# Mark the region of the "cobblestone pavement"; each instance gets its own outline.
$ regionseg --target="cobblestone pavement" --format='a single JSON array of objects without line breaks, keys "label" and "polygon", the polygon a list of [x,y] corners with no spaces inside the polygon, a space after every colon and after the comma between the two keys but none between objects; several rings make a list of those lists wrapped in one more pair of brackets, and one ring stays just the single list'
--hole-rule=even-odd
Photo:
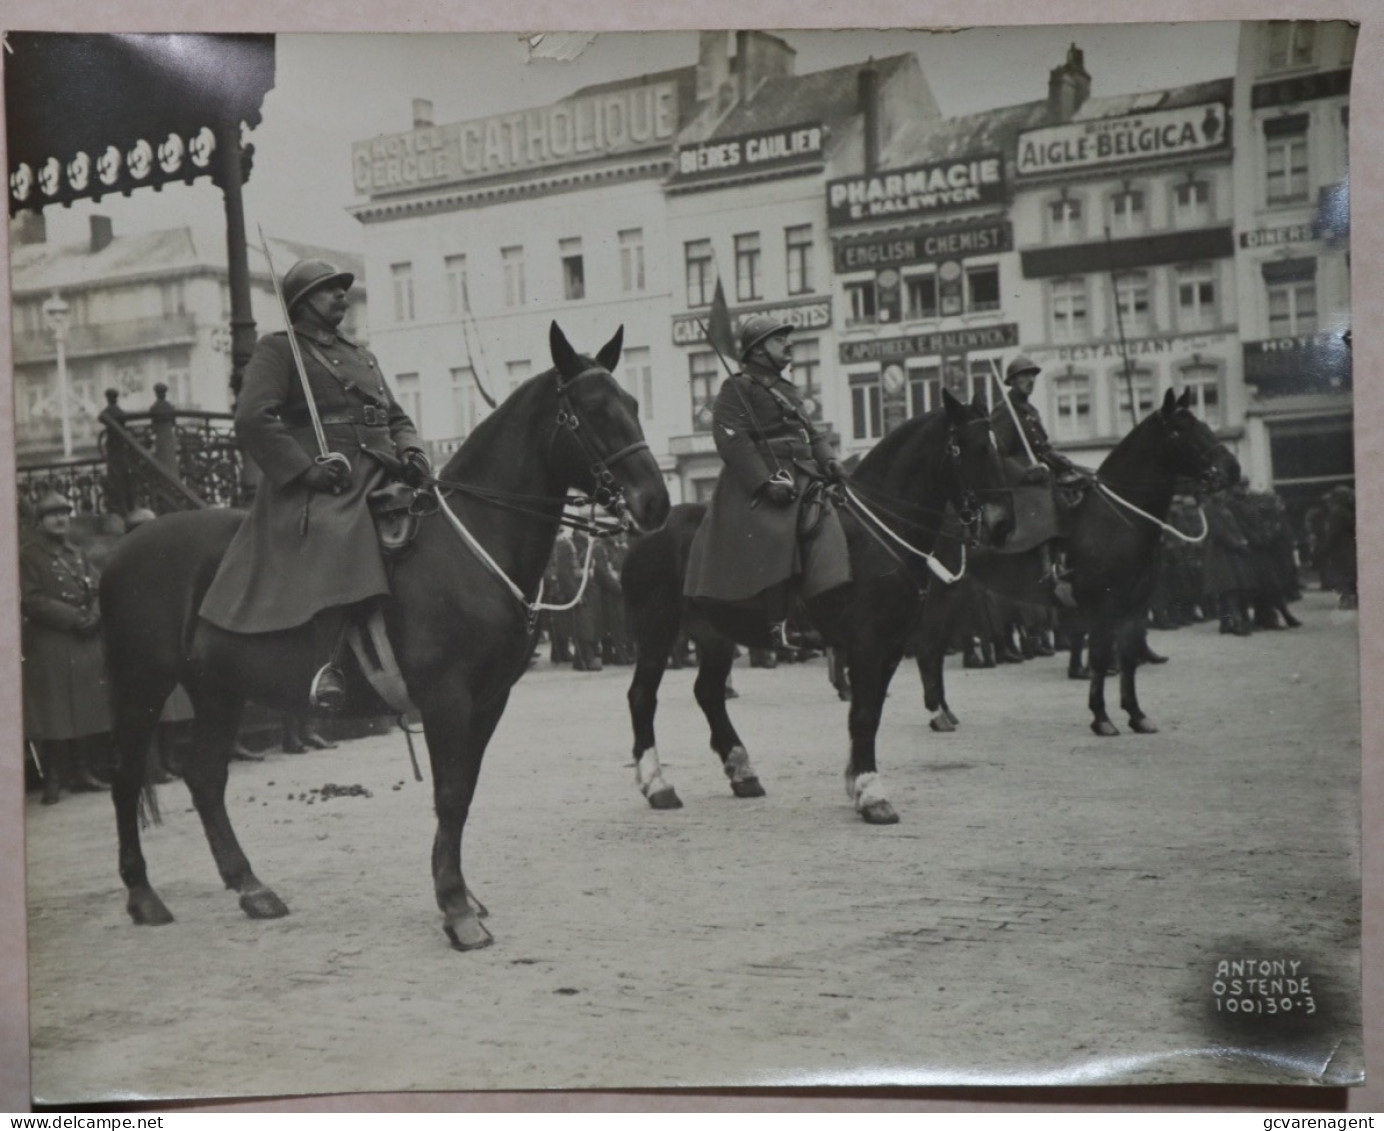
[{"label": "cobblestone pavement", "polygon": [[362,738],[337,749],[232,766],[230,811],[257,871],[293,909],[285,920],[251,923],[221,886],[183,786],[161,787],[165,823],[144,833],[152,879],[178,919],[168,928],[134,928],[125,916],[109,799],[78,795],[51,809],[28,804],[33,1082],[39,1100],[294,1094],[313,1091],[859,1084],[1273,1082],[1345,1084],[1359,1078],[1359,753],[1355,617],[1312,592],[1297,606],[1304,628],[1234,639],[1206,625],[1150,636],[1172,662],[1140,671],[1142,701],[1162,733],[1100,740],[1089,733],[1084,686],[1068,682],[1060,657],[976,673],[948,660],[949,699],[963,721],[955,735],[932,734],[911,667],[896,676],[880,737],[880,761],[900,825],[867,827],[844,799],[845,717],[820,660],[770,671],[736,668],[733,715],[769,793],[763,800],[734,800],[707,743],[687,671],[669,672],[660,697],[660,754],[686,808],[654,813],[634,789],[625,698],[629,668],[579,674],[540,662],[518,686],[487,758],[465,843],[467,880],[489,907],[496,946],[464,955],[448,949],[432,899],[428,860],[433,829],[428,785],[413,782],[402,736]]}]

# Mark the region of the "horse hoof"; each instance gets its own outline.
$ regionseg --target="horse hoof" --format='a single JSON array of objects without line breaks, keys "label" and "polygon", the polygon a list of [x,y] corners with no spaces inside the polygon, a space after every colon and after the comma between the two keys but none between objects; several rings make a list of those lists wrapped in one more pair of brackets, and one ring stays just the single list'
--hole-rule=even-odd
[{"label": "horse hoof", "polygon": [[952,733],[956,728],[955,723],[950,720],[944,715],[939,713],[930,720],[929,726],[934,732],[943,733]]},{"label": "horse hoof", "polygon": [[258,891],[242,894],[239,901],[240,907],[249,918],[260,920],[276,919],[289,915],[289,909],[271,889],[263,888]]},{"label": "horse hoof", "polygon": [[1131,719],[1129,723],[1130,728],[1133,732],[1143,734],[1154,734],[1158,733],[1158,727],[1146,718],[1142,718],[1137,720]]},{"label": "horse hoof", "polygon": [[1099,720],[1092,722],[1091,727],[1092,731],[1098,736],[1105,737],[1118,736],[1120,732],[1109,720]]},{"label": "horse hoof", "polygon": [[470,912],[468,907],[467,913],[448,919],[443,926],[453,948],[462,952],[480,949],[490,946],[495,940],[476,914]]},{"label": "horse hoof", "polygon": [[139,893],[132,893],[127,903],[127,910],[133,922],[137,925],[147,925],[152,926],[165,925],[174,921],[174,917],[159,897],[152,890]]},{"label": "horse hoof", "polygon": [[954,728],[959,725],[959,718],[953,713],[949,707],[943,705],[941,712]]},{"label": "horse hoof", "polygon": [[750,798],[765,797],[766,793],[758,778],[746,778],[739,780],[731,780],[731,787],[734,795],[738,798]]},{"label": "horse hoof", "polygon": [[472,891],[468,888],[466,893],[468,904],[478,917],[482,919],[487,918],[489,914],[488,910],[482,902],[476,897]]},{"label": "horse hoof", "polygon": [[681,809],[683,804],[672,786],[650,793],[647,799],[651,807],[656,810],[666,810]]},{"label": "horse hoof", "polygon": [[895,810],[887,800],[871,802],[860,809],[860,814],[866,823],[881,825],[895,824],[899,822],[899,818]]},{"label": "horse hoof", "polygon": [[1068,667],[1068,678],[1074,680],[1090,680],[1092,673],[1088,665],[1077,668]]}]

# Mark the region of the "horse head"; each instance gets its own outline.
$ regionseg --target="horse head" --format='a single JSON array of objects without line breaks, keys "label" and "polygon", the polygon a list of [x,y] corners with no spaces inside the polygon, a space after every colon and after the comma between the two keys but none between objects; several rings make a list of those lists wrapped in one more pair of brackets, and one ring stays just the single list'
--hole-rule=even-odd
[{"label": "horse head", "polygon": [[953,471],[950,502],[968,525],[979,521],[981,539],[992,546],[1001,547],[1015,527],[1013,494],[1006,480],[1003,464],[995,443],[988,413],[982,397],[978,394],[971,404],[965,404],[944,388],[942,392],[943,407],[949,428],[948,453]]},{"label": "horse head", "polygon": [[1209,493],[1239,482],[1241,475],[1240,465],[1232,453],[1219,441],[1206,423],[1195,416],[1191,410],[1191,389],[1186,389],[1179,398],[1169,388],[1160,407],[1149,419],[1160,436],[1162,453],[1169,467],[1176,475],[1197,481],[1202,490]]},{"label": "horse head", "polygon": [[555,369],[559,425],[568,442],[555,447],[554,458],[561,460],[567,481],[588,493],[612,513],[625,509],[641,530],[661,528],[671,505],[661,471],[646,442],[639,422],[637,401],[611,376],[622,352],[623,327],[592,357],[577,353],[555,321],[550,325],[550,350]]}]

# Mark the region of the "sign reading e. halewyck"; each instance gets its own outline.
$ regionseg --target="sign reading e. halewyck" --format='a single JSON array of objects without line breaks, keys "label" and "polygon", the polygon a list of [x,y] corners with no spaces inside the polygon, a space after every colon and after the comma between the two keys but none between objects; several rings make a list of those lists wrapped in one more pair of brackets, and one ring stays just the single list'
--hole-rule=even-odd
[{"label": "sign reading e. halewyck", "polygon": [[834,254],[836,273],[846,273],[875,268],[892,267],[1008,251],[1013,247],[1012,224],[1006,220],[991,220],[949,227],[921,228],[882,235],[844,239],[837,243]]},{"label": "sign reading e. halewyck", "polygon": [[999,154],[987,154],[974,157],[928,163],[892,171],[835,179],[827,183],[829,226],[865,220],[940,212],[950,209],[1003,202],[1005,195],[1003,161]]},{"label": "sign reading e. halewyck", "polygon": [[843,364],[890,361],[916,357],[966,353],[980,350],[1010,348],[1019,343],[1017,323],[998,324],[891,337],[842,342],[839,347],[839,360]]},{"label": "sign reading e. halewyck", "polygon": [[1023,132],[1018,138],[1016,172],[1020,176],[1044,175],[1105,164],[1162,158],[1226,147],[1231,140],[1226,105],[1216,102],[1121,117],[1080,122]]},{"label": "sign reading e. halewyck", "polygon": [[705,141],[678,150],[674,176],[677,181],[710,178],[742,174],[821,158],[824,144],[824,131],[820,123],[808,123],[731,137]]},{"label": "sign reading e. halewyck", "polygon": [[[739,322],[751,314],[764,314],[792,325],[799,331],[824,329],[831,325],[831,297],[811,297],[800,300],[743,307],[731,311],[734,327],[738,330]],[[672,324],[673,344],[681,346],[706,345],[705,327],[709,320],[709,311],[699,314],[675,315]]]},{"label": "sign reading e. halewyck", "polygon": [[599,158],[671,143],[677,127],[677,86],[671,82],[641,84],[570,99],[540,108],[387,135],[353,143],[352,164],[356,192],[363,194],[385,193],[462,182],[496,175],[520,173],[547,166]]}]

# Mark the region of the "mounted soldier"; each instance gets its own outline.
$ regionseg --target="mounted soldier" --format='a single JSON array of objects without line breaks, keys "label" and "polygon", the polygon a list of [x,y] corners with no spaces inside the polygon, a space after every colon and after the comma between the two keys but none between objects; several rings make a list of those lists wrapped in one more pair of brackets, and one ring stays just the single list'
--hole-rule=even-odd
[{"label": "mounted soldier", "polygon": [[759,313],[744,320],[738,343],[742,371],[727,375],[715,400],[712,435],[724,465],[707,513],[692,544],[685,587],[686,596],[699,600],[762,607],[775,638],[786,646],[786,623],[794,595],[809,602],[852,580],[845,535],[835,508],[823,487],[844,480],[844,470],[829,440],[813,425],[798,389],[787,377],[793,354],[790,324]]},{"label": "mounted soldier", "polygon": [[416,485],[432,472],[414,425],[389,391],[375,355],[339,333],[354,276],[316,258],[296,262],[284,276],[281,297],[291,330],[261,337],[248,364],[235,415],[236,436],[263,473],[249,516],[238,530],[199,611],[202,618],[229,632],[254,634],[284,631],[313,621],[314,652],[322,661],[309,690],[309,705],[322,710],[340,709],[346,693],[337,662],[349,618],[389,592],[386,569],[367,499],[384,482],[388,467]]}]

